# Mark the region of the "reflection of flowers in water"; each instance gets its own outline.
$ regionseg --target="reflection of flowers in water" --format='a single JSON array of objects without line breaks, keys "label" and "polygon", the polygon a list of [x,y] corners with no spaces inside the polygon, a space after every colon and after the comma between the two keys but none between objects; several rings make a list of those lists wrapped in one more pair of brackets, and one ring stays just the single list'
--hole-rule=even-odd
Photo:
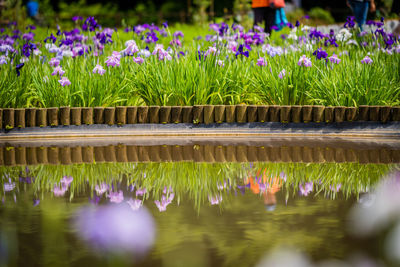
[{"label": "reflection of flowers in water", "polygon": [[330,185],[329,187],[331,191],[335,192],[339,192],[340,188],[341,188],[341,184],[337,184],[336,186],[334,185]]},{"label": "reflection of flowers in water", "polygon": [[55,196],[59,197],[60,196],[64,196],[64,195],[69,188],[73,180],[73,177],[69,176],[65,176],[61,179],[60,184],[60,185],[55,184],[52,190]]},{"label": "reflection of flowers in water", "polygon": [[125,253],[133,254],[136,256],[144,255],[152,246],[155,238],[155,226],[154,221],[150,213],[143,207],[134,211],[126,204],[112,205],[98,207],[91,206],[81,209],[77,214],[75,222],[79,236],[84,240],[92,247],[101,251],[116,253],[120,254]]},{"label": "reflection of flowers in water", "polygon": [[131,209],[135,211],[141,208],[143,204],[142,200],[138,199],[131,199],[127,201],[127,202],[131,208]]},{"label": "reflection of flowers in water", "polygon": [[305,196],[309,195],[313,190],[313,182],[306,182],[304,185],[302,184],[299,185],[300,195]]},{"label": "reflection of flowers in water", "polygon": [[154,201],[154,202],[159,210],[161,212],[166,211],[166,207],[171,203],[174,198],[174,193],[170,193],[167,198],[167,196],[165,195],[162,196],[161,201],[158,200]]},{"label": "reflection of flowers in water", "polygon": [[116,192],[111,191],[110,193],[109,191],[108,197],[110,198],[110,202],[117,203],[121,203],[124,199],[123,193],[122,190],[120,190]]},{"label": "reflection of flowers in water", "polygon": [[221,201],[222,203],[222,195],[218,195],[212,196],[209,195],[208,197],[211,205],[218,205]]},{"label": "reflection of flowers in water", "polygon": [[95,190],[97,194],[97,195],[101,195],[108,191],[109,190],[109,186],[107,184],[103,183],[99,185],[97,185],[95,186]]},{"label": "reflection of flowers in water", "polygon": [[382,181],[374,192],[364,194],[360,198],[358,205],[355,206],[350,214],[351,229],[354,234],[359,235],[368,235],[375,234],[386,231],[396,224],[395,228],[389,231],[388,237],[385,242],[387,255],[392,259],[393,259],[400,263],[400,172],[396,172]]}]

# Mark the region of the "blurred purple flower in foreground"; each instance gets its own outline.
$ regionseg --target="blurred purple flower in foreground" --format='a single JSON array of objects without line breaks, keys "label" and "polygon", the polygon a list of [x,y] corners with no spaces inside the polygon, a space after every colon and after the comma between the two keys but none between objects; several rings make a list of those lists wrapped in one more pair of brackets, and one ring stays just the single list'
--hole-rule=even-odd
[{"label": "blurred purple flower in foreground", "polygon": [[153,245],[155,238],[155,223],[150,213],[143,207],[133,212],[127,203],[122,205],[112,205],[99,207],[92,206],[81,209],[77,214],[75,222],[78,231],[78,236],[85,240],[90,247],[100,252],[109,252],[119,254],[125,253],[136,256],[144,256]]}]

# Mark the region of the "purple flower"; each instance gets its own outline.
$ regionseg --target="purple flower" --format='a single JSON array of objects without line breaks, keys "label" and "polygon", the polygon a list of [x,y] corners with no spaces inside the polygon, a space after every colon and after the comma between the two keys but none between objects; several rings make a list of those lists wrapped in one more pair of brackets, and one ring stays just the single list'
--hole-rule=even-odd
[{"label": "purple flower", "polygon": [[267,60],[266,62],[265,58],[261,58],[261,56],[257,61],[256,65],[257,64],[259,66],[267,66]]},{"label": "purple flower", "polygon": [[99,185],[97,185],[95,186],[95,190],[98,195],[101,195],[109,190],[109,186],[107,184],[103,183]]},{"label": "purple flower", "polygon": [[373,62],[373,61],[368,55],[364,57],[365,58],[361,60],[361,63],[364,64],[372,64]]},{"label": "purple flower", "polygon": [[165,28],[168,28],[168,23],[166,20],[163,24],[162,22],[162,26]]},{"label": "purple flower", "polygon": [[322,49],[323,48],[319,48],[313,52],[313,55],[316,56],[316,57],[318,60],[327,58],[328,56],[327,52]]},{"label": "purple flower", "polygon": [[126,42],[125,43],[126,48],[125,49],[121,51],[123,55],[128,56],[132,56],[137,52],[139,51],[138,46],[137,46],[135,41],[134,40],[130,40]]},{"label": "purple flower", "polygon": [[[246,56],[244,57],[249,57],[249,51],[244,51],[244,45],[239,45],[238,49],[235,55],[237,57],[239,55]],[[249,47],[250,46],[246,46],[247,50]]]},{"label": "purple flower", "polygon": [[282,70],[278,75],[279,78],[282,79],[286,76],[286,71],[287,70],[283,69]]},{"label": "purple flower", "polygon": [[300,193],[303,196],[307,196],[311,191],[312,193],[313,187],[313,182],[308,182],[303,185],[301,184],[299,185]]},{"label": "purple flower", "polygon": [[332,185],[329,186],[330,190],[334,192],[339,192],[340,188],[341,188],[341,184],[337,184],[336,186]]},{"label": "purple flower", "polygon": [[63,77],[59,80],[58,81],[63,87],[71,84],[71,83],[67,77]]},{"label": "purple flower", "polygon": [[164,194],[162,197],[161,201],[156,200],[154,202],[159,210],[161,212],[166,211],[166,207],[171,203],[174,198],[174,193],[170,193],[168,199]]},{"label": "purple flower", "polygon": [[39,205],[40,203],[40,199],[33,199],[33,205],[34,207]]},{"label": "purple flower", "polygon": [[140,57],[136,57],[136,59],[134,56],[133,60],[134,62],[140,65],[144,62],[144,59]]},{"label": "purple flower", "polygon": [[142,207],[143,203],[142,200],[136,199],[132,199],[132,198],[128,201],[127,202],[129,206],[130,206],[133,211],[137,211],[138,210]]},{"label": "purple flower", "polygon": [[68,187],[69,187],[73,180],[73,177],[69,176],[65,176],[60,180],[62,181],[60,181],[63,186]]},{"label": "purple flower", "polygon": [[142,196],[147,192],[146,188],[140,188],[139,190],[139,187],[136,191],[136,196]]},{"label": "purple flower", "polygon": [[108,59],[104,62],[108,65],[106,66],[113,66],[111,67],[120,66],[120,57],[121,57],[119,52],[115,51],[114,51],[112,55],[106,58]]},{"label": "purple flower", "polygon": [[336,54],[334,54],[330,57],[328,57],[328,60],[333,63],[335,64],[339,64],[341,61]]},{"label": "purple flower", "polygon": [[93,74],[99,73],[97,74],[102,75],[107,71],[101,66],[102,65],[97,64],[94,68],[93,70]]},{"label": "purple flower", "polygon": [[77,22],[75,21],[82,20],[83,20],[83,17],[79,16],[73,16],[72,19],[72,21]]},{"label": "purple flower", "polygon": [[34,37],[35,34],[31,32],[27,33],[26,33],[22,35],[22,39],[26,40],[27,41],[31,41],[35,38]]},{"label": "purple flower", "polygon": [[10,181],[9,183],[4,183],[4,191],[7,192],[12,191],[15,187],[15,183]]},{"label": "purple flower", "polygon": [[183,39],[184,35],[181,31],[176,31],[173,33],[173,37],[177,38],[182,37]]},{"label": "purple flower", "polygon": [[355,17],[353,16],[348,16],[346,20],[346,23],[344,24],[344,28],[354,28],[355,26]]},{"label": "purple flower", "polygon": [[154,243],[156,234],[154,220],[151,214],[144,207],[134,212],[128,205],[109,205],[97,207],[95,206],[84,207],[74,216],[75,220],[75,228],[79,237],[86,241],[88,246],[99,250],[98,253],[115,253],[125,255],[131,255],[135,258],[141,258],[149,251]]},{"label": "purple flower", "polygon": [[225,65],[223,60],[217,60],[217,64],[221,67],[225,67],[223,66]]},{"label": "purple flower", "polygon": [[0,55],[0,65],[7,64],[8,64],[8,60],[7,62],[8,58],[6,56],[2,55],[1,57]]},{"label": "purple flower", "polygon": [[63,76],[65,73],[65,71],[63,71],[61,66],[56,66],[51,74],[52,76],[56,75]]},{"label": "purple flower", "polygon": [[63,186],[59,187],[61,186],[54,185],[53,190],[52,188],[52,192],[55,194],[53,195],[58,197],[60,196],[64,196],[65,192],[69,189],[67,187]]},{"label": "purple flower", "polygon": [[16,70],[17,76],[20,76],[20,71],[21,69],[24,65],[24,63],[19,63],[21,64],[16,65]]},{"label": "purple flower", "polygon": [[122,202],[124,199],[123,193],[120,189],[118,192],[110,192],[108,195],[109,199],[110,197],[110,202],[117,203],[117,204]]},{"label": "purple flower", "polygon": [[221,201],[222,203],[222,197],[221,195],[217,196],[218,195],[214,196],[210,196],[210,194],[208,197],[211,204],[212,205],[218,205]]},{"label": "purple flower", "polygon": [[310,59],[309,58],[308,59],[306,55],[302,55],[299,60],[298,63],[299,66],[312,67],[312,63]]}]

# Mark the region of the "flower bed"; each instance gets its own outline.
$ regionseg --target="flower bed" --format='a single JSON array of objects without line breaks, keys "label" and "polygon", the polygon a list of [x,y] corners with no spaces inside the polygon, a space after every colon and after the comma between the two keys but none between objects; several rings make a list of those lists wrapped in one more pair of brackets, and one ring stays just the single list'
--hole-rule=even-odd
[{"label": "flower bed", "polygon": [[[120,30],[100,27],[94,18],[83,20],[74,17],[76,25],[75,29],[47,31],[30,25],[21,27],[11,24],[0,32],[0,108],[32,107],[43,108],[67,106],[77,107],[153,106],[234,105],[240,104],[257,105],[312,105],[356,107],[362,105],[396,106],[400,104],[400,45],[397,37],[385,31],[383,22],[369,22],[368,31],[360,32],[350,18],[344,28],[336,32],[325,33],[300,23],[290,24],[281,33],[275,32],[270,37],[259,27],[248,31],[239,25],[211,24],[208,34],[187,38],[195,32],[203,33],[205,29],[184,26],[186,34],[165,24],[161,27],[145,24]],[[104,113],[112,116],[112,110]]]}]

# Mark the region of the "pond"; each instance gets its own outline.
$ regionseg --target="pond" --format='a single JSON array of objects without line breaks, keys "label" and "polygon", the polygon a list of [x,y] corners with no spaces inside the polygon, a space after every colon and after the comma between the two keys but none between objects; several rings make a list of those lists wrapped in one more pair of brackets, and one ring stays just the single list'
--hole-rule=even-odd
[{"label": "pond", "polygon": [[[273,266],[296,262],[295,266],[310,266],[314,264],[347,263],[352,265],[373,264],[395,265],[400,255],[389,252],[397,249],[392,237],[396,237],[395,220],[382,220],[374,224],[382,216],[392,218],[399,215],[400,175],[392,174],[399,170],[397,149],[345,146],[318,147],[284,146],[226,146],[217,144],[136,146],[130,145],[76,147],[36,146],[2,146],[0,222],[0,266],[41,265],[54,266]],[[388,194],[382,192],[382,181],[395,180]],[[375,208],[386,201],[394,203],[392,208]],[[394,198],[382,200],[382,195]]]}]

